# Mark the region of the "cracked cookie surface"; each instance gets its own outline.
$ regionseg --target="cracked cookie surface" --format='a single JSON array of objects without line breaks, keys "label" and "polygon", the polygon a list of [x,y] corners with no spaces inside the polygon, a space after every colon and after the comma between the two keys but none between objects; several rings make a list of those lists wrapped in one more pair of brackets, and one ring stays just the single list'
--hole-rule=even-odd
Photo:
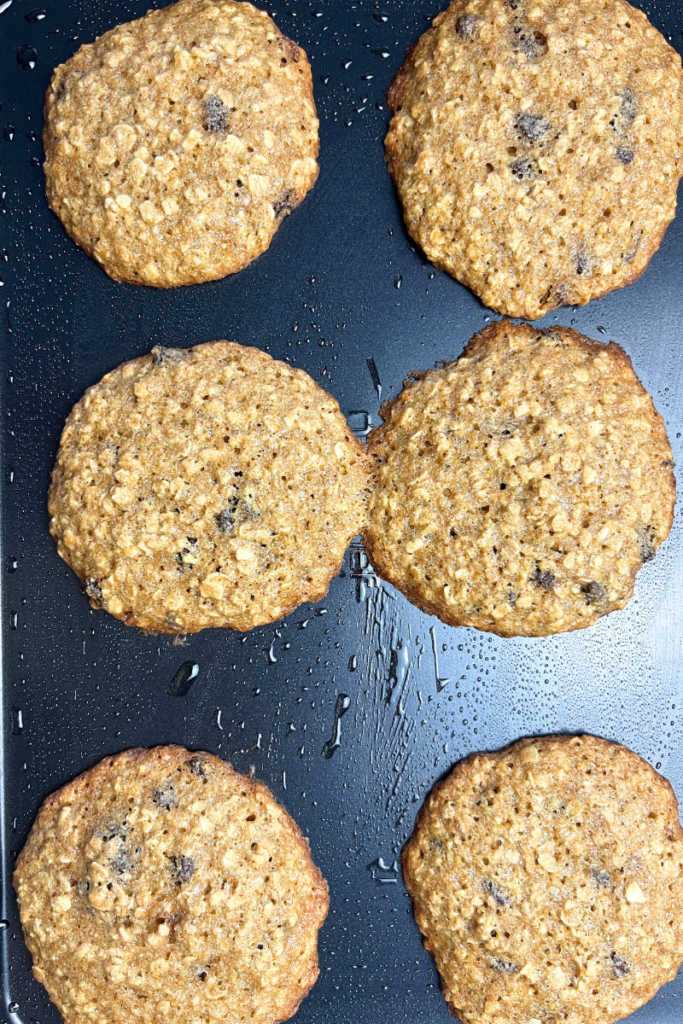
[{"label": "cracked cookie surface", "polygon": [[500,320],[473,338],[458,361],[407,379],[402,394],[381,409],[385,422],[369,436],[369,453],[375,464],[375,483],[371,491],[364,542],[374,568],[423,610],[454,626],[472,626],[504,636],[553,634],[592,625],[600,617],[627,604],[640,566],[651,559],[671,528],[675,498],[672,454],[663,422],[619,345],[596,343],[569,329],[541,330]]},{"label": "cracked cookie surface", "polygon": [[64,429],[49,494],[50,528],[62,558],[74,569],[93,605],[148,632],[187,633],[216,625],[246,630],[281,618],[303,602],[322,599],[341,566],[348,543],[361,529],[366,513],[367,458],[332,397],[301,370],[295,369],[254,348],[216,341],[187,350],[158,348],[148,355],[119,366],[86,392],[71,412]]},{"label": "cracked cookie surface", "polygon": [[42,806],[18,860],[14,879],[26,941],[33,956],[34,976],[45,986],[67,1024],[154,1022],[192,1019],[275,1024],[292,1016],[318,976],[317,935],[328,910],[327,887],[296,824],[262,783],[240,774],[214,755],[169,746],[130,750],[103,761],[49,797]]},{"label": "cracked cookie surface", "polygon": [[398,190],[408,231],[432,261],[472,289],[485,304],[509,316],[535,319],[563,304],[582,304],[634,281],[645,269],[675,214],[677,185],[683,170],[683,79],[680,56],[650,24],[643,13],[622,0],[455,0],[410,50],[388,93],[393,116],[386,140],[387,163]]},{"label": "cracked cookie surface", "polygon": [[435,959],[449,1009],[465,1024],[611,1024],[646,1003],[663,984],[673,979],[683,958],[683,839],[676,798],[668,782],[627,748],[589,736],[554,736],[523,740],[497,753],[473,755],[457,765],[447,779],[435,787],[418,816],[415,832],[402,853],[403,874],[426,947]]},{"label": "cracked cookie surface", "polygon": [[99,262],[114,280],[160,287],[184,285],[222,278],[241,269],[267,249],[282,219],[301,202],[317,178],[318,128],[310,68],[305,52],[282,34],[268,15],[248,3],[231,0],[183,0],[107,32],[56,69],[46,98],[44,138],[47,199],[74,241]]}]

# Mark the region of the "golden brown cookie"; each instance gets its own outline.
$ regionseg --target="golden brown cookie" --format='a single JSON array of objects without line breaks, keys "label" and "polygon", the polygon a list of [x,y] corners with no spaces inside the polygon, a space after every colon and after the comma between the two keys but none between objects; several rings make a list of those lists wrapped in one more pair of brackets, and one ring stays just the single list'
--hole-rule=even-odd
[{"label": "golden brown cookie", "polygon": [[371,494],[365,544],[374,568],[423,610],[454,626],[473,626],[505,636],[539,636],[581,628],[627,603],[640,565],[651,559],[671,528],[675,498],[672,454],[663,422],[619,345],[596,343],[567,328],[539,330],[501,320],[474,337],[458,361],[407,379],[402,395],[382,408],[385,423],[369,436],[369,453],[375,461],[376,482]]},{"label": "golden brown cookie", "polygon": [[683,80],[680,57],[640,11],[619,0],[454,0],[409,52],[388,93],[393,115],[385,145],[389,169],[397,186],[409,232],[433,262],[473,290],[485,304],[505,314],[534,319],[563,304],[582,304],[632,282],[644,271],[675,214],[677,185],[683,170]]},{"label": "golden brown cookie", "polygon": [[187,633],[217,625],[244,630],[282,618],[302,602],[322,599],[340,568],[348,544],[364,523],[367,482],[367,457],[348,427],[336,401],[305,373],[256,350],[228,342],[213,342],[187,350],[155,348],[151,354],[119,366],[88,391],[72,410],[64,430],[49,493],[50,528],[61,556],[80,577],[92,605],[148,632]]},{"label": "golden brown cookie", "polygon": [[609,1024],[633,1012],[675,976],[683,958],[683,839],[676,798],[668,782],[629,749],[591,736],[553,736],[522,740],[497,753],[474,755],[461,762],[427,799],[402,857],[403,873],[426,948],[435,957],[449,1009],[465,1024]]},{"label": "golden brown cookie", "polygon": [[181,0],[107,32],[56,69],[46,98],[44,138],[47,197],[71,237],[117,281],[163,287],[192,284],[224,277],[245,267],[268,247],[283,217],[299,204],[317,179],[318,127],[310,68],[305,52],[282,34],[267,14],[245,2],[225,0]]},{"label": "golden brown cookie", "polygon": [[67,1024],[105,1020],[111,1024],[191,1020],[276,1023],[291,1017],[318,977],[317,934],[328,912],[328,887],[310,857],[308,844],[292,819],[264,785],[233,770],[231,765],[208,753],[192,754],[180,746],[134,749],[106,759],[45,800],[18,861],[14,878],[26,941],[33,957],[33,974],[46,988]]}]

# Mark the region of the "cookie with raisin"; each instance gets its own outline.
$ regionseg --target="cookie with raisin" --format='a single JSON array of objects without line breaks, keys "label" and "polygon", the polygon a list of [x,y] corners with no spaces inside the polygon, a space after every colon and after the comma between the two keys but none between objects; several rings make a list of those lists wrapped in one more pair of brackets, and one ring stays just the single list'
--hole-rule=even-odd
[{"label": "cookie with raisin", "polygon": [[427,798],[402,857],[403,875],[426,947],[435,959],[448,1007],[464,1024],[542,1024],[546,1022],[609,1024],[635,1011],[675,976],[683,958],[683,831],[679,823],[677,800],[669,783],[638,755],[620,745],[590,736],[550,736],[522,740],[499,752],[475,754],[460,762]]},{"label": "cookie with raisin", "polygon": [[63,432],[49,494],[50,529],[63,559],[77,572],[92,605],[148,632],[188,633],[214,626],[228,626],[242,631],[282,618],[303,602],[322,599],[339,570],[349,541],[360,531],[366,515],[367,455],[348,427],[336,401],[303,371],[275,360],[262,351],[228,342],[214,342],[187,349],[155,348],[151,354],[119,366],[87,391],[71,412]]},{"label": "cookie with raisin", "polygon": [[364,540],[373,567],[420,608],[454,626],[472,626],[504,636],[542,636],[586,627],[629,601],[638,569],[651,560],[671,529],[675,496],[672,454],[662,419],[619,345],[597,343],[568,328],[538,329],[501,320],[472,338],[459,360],[407,378],[402,394],[381,409],[385,422],[369,435],[369,453],[376,467]]},{"label": "cookie with raisin", "polygon": [[79,1024],[96,1012],[113,1024],[182,1019],[190,1007],[194,1017],[271,1024],[291,1018],[318,976],[317,935],[328,911],[328,888],[310,855],[308,843],[292,819],[262,783],[236,772],[229,764],[208,753],[192,753],[177,745],[132,750],[105,759],[45,800],[18,860],[14,879],[26,941],[33,957],[33,974],[45,987],[67,1024]]},{"label": "cookie with raisin", "polygon": [[534,320],[563,304],[582,304],[634,281],[643,273],[675,214],[677,186],[682,173],[683,81],[681,58],[641,12],[623,0],[454,0],[409,52],[390,89],[388,99],[393,115],[386,141],[386,154],[409,232],[431,261],[473,290],[483,303],[506,315]]},{"label": "cookie with raisin", "polygon": [[283,35],[266,12],[237,0],[181,0],[107,32],[56,69],[46,98],[44,138],[47,198],[71,237],[117,281],[163,288],[214,280],[239,271],[267,249],[283,218],[300,204],[317,179],[318,125],[309,63],[303,49]]}]

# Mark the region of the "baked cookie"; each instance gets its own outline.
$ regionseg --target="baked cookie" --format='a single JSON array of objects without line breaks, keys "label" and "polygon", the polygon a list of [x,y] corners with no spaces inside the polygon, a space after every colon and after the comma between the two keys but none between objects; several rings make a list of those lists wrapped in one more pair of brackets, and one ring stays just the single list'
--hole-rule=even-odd
[{"label": "baked cookie", "polygon": [[432,262],[472,289],[485,304],[507,315],[535,319],[563,304],[582,304],[634,281],[645,269],[675,214],[677,185],[683,170],[683,80],[680,57],[641,12],[620,0],[455,0],[410,50],[388,93],[393,115],[386,141],[387,164],[398,189],[408,230]]},{"label": "baked cookie", "polygon": [[376,465],[376,484],[371,493],[365,539],[367,552],[376,570],[423,610],[454,626],[472,626],[504,636],[541,636],[590,626],[601,616],[627,604],[640,565],[650,560],[671,529],[675,496],[672,454],[663,422],[619,345],[596,343],[567,328],[539,330],[501,320],[474,337],[457,362],[408,378],[401,396],[381,408],[385,422],[369,436],[369,452]]},{"label": "baked cookie", "polygon": [[674,977],[683,957],[683,839],[676,798],[668,782],[627,748],[589,736],[552,736],[519,741],[501,752],[469,756],[429,795],[402,856],[403,873],[426,948],[434,956],[449,1009],[465,1024],[610,1024],[636,1010]]},{"label": "baked cookie", "polygon": [[46,98],[44,138],[47,198],[71,237],[116,280],[164,288],[218,279],[242,269],[267,249],[282,219],[301,202],[317,178],[318,128],[310,68],[305,52],[282,34],[267,14],[245,2],[230,0],[182,0],[107,32],[56,69]]},{"label": "baked cookie", "polygon": [[271,1024],[291,1018],[318,977],[317,934],[328,911],[328,887],[310,857],[308,844],[292,819],[264,785],[234,771],[229,764],[210,754],[191,754],[179,745],[133,750],[106,759],[49,797],[44,803],[17,862],[14,879],[26,941],[33,958],[33,974],[45,987],[67,1024],[101,1021],[116,1023],[211,1020]]},{"label": "baked cookie", "polygon": [[88,391],[72,410],[64,430],[49,493],[50,528],[61,556],[80,577],[92,605],[148,632],[189,633],[213,626],[228,626],[242,631],[279,619],[303,602],[322,599],[341,565],[345,550],[364,523],[368,457],[350,431],[336,401],[301,370],[293,368],[256,349],[218,341],[186,350],[156,348],[148,355],[119,366]]}]

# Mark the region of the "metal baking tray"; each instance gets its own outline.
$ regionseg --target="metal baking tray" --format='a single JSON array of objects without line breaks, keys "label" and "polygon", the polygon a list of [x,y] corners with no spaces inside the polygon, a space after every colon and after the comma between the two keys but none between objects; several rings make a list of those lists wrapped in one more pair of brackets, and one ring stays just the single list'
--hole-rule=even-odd
[{"label": "metal baking tray", "polygon": [[[474,630],[449,628],[416,610],[374,575],[359,542],[354,542],[326,600],[246,635],[212,629],[188,638],[148,637],[89,607],[75,576],[59,559],[47,529],[46,490],[64,419],[74,402],[109,369],[158,345],[186,346],[221,338],[258,346],[303,368],[335,395],[359,437],[379,421],[379,401],[398,392],[405,374],[457,356],[468,339],[493,317],[467,290],[429,264],[408,238],[383,160],[387,86],[410,46],[442,6],[440,0],[276,0],[268,6],[282,30],[303,45],[311,58],[321,126],[321,175],[313,192],[284,224],[267,252],[242,273],[215,283],[164,292],[116,284],[71,243],[45,203],[42,168],[42,105],[53,67],[104,30],[146,12],[148,0],[0,0],[0,278],[0,345],[2,401],[2,921],[3,1008],[0,1022],[58,1024],[60,1017],[31,973],[11,886],[12,865],[43,797],[106,755],[136,745],[172,743],[213,751],[266,782],[309,836],[313,854],[331,887],[331,912],[320,936],[321,977],[298,1013],[299,1024],[436,1024],[450,1020],[435,970],[422,946],[396,860],[427,790],[459,759],[474,750],[496,748],[528,733],[587,731],[626,743],[663,772],[683,798],[682,693],[683,535],[680,504],[670,539],[639,575],[631,603],[587,630],[548,639],[503,640]],[[634,285],[581,309],[563,308],[542,321],[574,326],[592,338],[622,343],[667,424],[676,459],[681,462],[683,422],[683,216],[671,226],[647,273]],[[631,1018],[641,1024],[683,1023],[683,975]],[[683,4],[648,0],[643,5],[654,24],[679,48],[683,42]]]}]

